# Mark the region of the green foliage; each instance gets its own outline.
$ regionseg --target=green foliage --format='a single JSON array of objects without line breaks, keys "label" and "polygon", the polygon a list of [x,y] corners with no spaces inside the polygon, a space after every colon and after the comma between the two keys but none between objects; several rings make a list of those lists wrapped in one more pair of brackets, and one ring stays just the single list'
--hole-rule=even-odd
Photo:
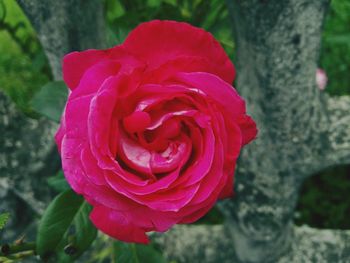
[{"label": "green foliage", "polygon": [[223,224],[224,222],[224,216],[219,209],[215,206],[207,213],[207,214],[198,220],[195,224],[209,224],[207,225]]},{"label": "green foliage", "polygon": [[38,230],[36,243],[37,247],[37,252],[43,260],[50,260],[53,262],[73,262],[73,260],[79,257],[91,244],[96,239],[97,231],[89,220],[88,216],[91,210],[90,206],[84,201],[82,196],[78,196],[71,190],[67,190],[56,197],[47,208],[40,222]]},{"label": "green foliage", "polygon": [[111,46],[121,43],[125,38],[128,32],[139,24],[139,23],[155,19],[161,19],[181,21],[187,22],[210,31],[221,43],[231,57],[233,57],[233,49],[234,45],[228,12],[225,5],[225,1],[219,0],[214,0],[210,1],[204,0],[146,0],[148,1],[140,0],[131,1],[125,0],[107,0],[106,3],[107,22],[109,27],[109,41]]},{"label": "green foliage", "polygon": [[0,90],[4,91],[18,106],[22,110],[27,113],[31,113],[29,104],[30,100],[35,93],[42,85],[48,81],[48,77],[34,69],[29,57],[21,53],[17,46],[13,43],[9,36],[4,32],[0,31]]},{"label": "green foliage", "polygon": [[37,112],[45,116],[54,121],[59,122],[62,113],[64,108],[67,97],[67,93],[68,93],[66,85],[63,81],[54,81],[48,83],[42,87],[40,91],[36,93],[31,102],[33,109]]},{"label": "green foliage", "polygon": [[8,213],[4,213],[0,214],[0,230],[4,228],[7,223],[10,216],[10,214]]},{"label": "green foliage", "polygon": [[3,15],[5,19],[1,19],[0,25],[0,29],[6,31],[16,43],[19,48],[25,53],[31,57],[34,57],[37,52],[40,52],[41,48],[39,43],[37,40],[36,34],[31,25],[29,21],[23,13],[19,6],[17,5],[16,1],[8,0],[0,0],[0,19]]},{"label": "green foliage", "polygon": [[[0,7],[0,90],[4,91],[18,106],[22,110],[28,114],[32,113],[29,104],[31,98],[42,85],[48,81],[50,76],[49,69],[46,57],[27,18],[24,15],[15,1],[9,0],[5,0]],[[5,14],[5,20],[1,21],[1,14]]]},{"label": "green foliage", "polygon": [[300,225],[305,224],[320,228],[346,229],[350,229],[350,223],[349,219],[350,211],[350,197],[349,193],[350,185],[350,166],[344,166],[331,169],[329,169],[310,178],[305,182],[302,189],[297,211],[296,223]]},{"label": "green foliage", "polygon": [[329,81],[326,91],[333,95],[339,95],[350,94],[350,31],[349,27],[350,23],[350,0],[332,0],[330,9],[324,25],[324,28],[322,40],[322,45],[320,66],[326,71]]},{"label": "green foliage", "polygon": [[70,188],[66,180],[62,171],[61,169],[56,175],[48,178],[47,181],[49,186],[57,192],[62,192],[70,189]]},{"label": "green foliage", "polygon": [[114,262],[133,263],[167,263],[163,257],[153,246],[149,245],[132,244],[116,241],[113,243]]}]

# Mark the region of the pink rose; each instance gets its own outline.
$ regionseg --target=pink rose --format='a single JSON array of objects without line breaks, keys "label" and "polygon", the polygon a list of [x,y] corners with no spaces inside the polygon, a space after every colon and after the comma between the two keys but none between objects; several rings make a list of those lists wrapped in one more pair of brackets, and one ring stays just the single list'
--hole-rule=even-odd
[{"label": "pink rose", "polygon": [[90,217],[97,228],[114,238],[129,242],[148,243],[147,231],[165,231],[175,224],[194,222],[210,210],[218,199],[232,196],[234,168],[242,146],[254,139],[257,132],[255,123],[246,113],[244,101],[231,85],[235,74],[233,65],[218,42],[209,33],[185,23],[170,21],[151,21],[140,25],[131,32],[123,44],[107,50],[88,50],[81,52],[73,52],[65,56],[63,62],[63,74],[65,82],[71,90],[56,138],[57,144],[61,154],[64,173],[71,187],[94,207]]}]

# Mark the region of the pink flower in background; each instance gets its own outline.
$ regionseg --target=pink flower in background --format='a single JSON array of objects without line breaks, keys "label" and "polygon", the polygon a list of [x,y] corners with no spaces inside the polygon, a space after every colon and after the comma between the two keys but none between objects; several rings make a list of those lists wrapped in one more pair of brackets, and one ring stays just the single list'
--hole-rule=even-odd
[{"label": "pink flower in background", "polygon": [[234,67],[221,46],[209,33],[185,23],[170,21],[151,21],[140,25],[131,32],[123,44],[106,50],[89,50],[81,52],[73,52],[65,56],[63,62],[63,78],[71,90],[56,138],[61,155],[65,177],[75,192],[82,195],[93,207],[90,217],[97,228],[116,239],[131,242],[148,243],[147,231],[165,231],[175,224],[194,222],[210,210],[218,199],[233,196],[233,178],[236,161],[242,147],[255,138],[257,131],[255,123],[246,113],[244,101],[231,85],[235,75]]},{"label": "pink flower in background", "polygon": [[325,71],[319,68],[318,68],[316,72],[316,81],[317,85],[320,90],[324,90],[326,87],[328,80],[327,76]]}]

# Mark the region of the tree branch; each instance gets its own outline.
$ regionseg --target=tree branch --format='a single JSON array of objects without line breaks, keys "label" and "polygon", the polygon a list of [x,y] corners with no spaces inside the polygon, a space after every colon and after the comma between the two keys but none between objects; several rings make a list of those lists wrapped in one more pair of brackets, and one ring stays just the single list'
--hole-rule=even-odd
[{"label": "tree branch", "polygon": [[350,258],[350,230],[340,230],[318,229],[311,228],[307,226],[302,226],[300,227],[294,226],[294,238],[290,249],[287,254],[286,254],[279,259],[278,263],[285,263],[296,262],[300,263],[313,262],[348,262]]},{"label": "tree branch", "polygon": [[329,117],[328,132],[329,136],[330,150],[326,156],[323,162],[329,165],[350,164],[350,96],[333,97],[327,96],[327,112]]},{"label": "tree branch", "polygon": [[[185,263],[189,262],[194,263],[227,263],[238,262],[234,252],[233,243],[226,227],[219,225],[212,226],[202,225],[194,225],[192,226],[177,226],[165,234],[158,234],[153,237],[154,242],[160,245],[164,254],[168,260],[174,260],[180,263]],[[271,262],[285,263],[294,262],[302,263],[313,262],[347,262],[350,257],[350,230],[345,231],[339,230],[322,230],[311,228],[307,226],[293,226],[291,236],[293,237],[290,248],[284,251],[285,253],[276,261]]]},{"label": "tree branch", "polygon": [[227,230],[223,225],[216,225],[212,226],[210,225],[178,225],[164,234],[155,234],[152,238],[153,242],[159,245],[163,254],[170,262],[173,260],[180,263],[229,263],[236,262],[231,238]]},{"label": "tree branch", "polygon": [[34,252],[36,248],[36,246],[35,242],[27,242],[29,243],[24,242],[23,243],[17,244],[5,244],[1,246],[0,251],[0,256],[8,256],[12,254],[15,254],[27,251],[32,251]]},{"label": "tree branch", "polygon": [[309,145],[309,150],[308,154],[305,158],[304,164],[305,175],[308,176],[312,175],[322,170],[332,166],[344,164],[350,164],[350,97],[348,96],[332,97],[327,94],[320,94],[320,102],[314,107],[320,109],[321,115],[316,127],[312,127],[314,131],[313,139],[313,143]]}]

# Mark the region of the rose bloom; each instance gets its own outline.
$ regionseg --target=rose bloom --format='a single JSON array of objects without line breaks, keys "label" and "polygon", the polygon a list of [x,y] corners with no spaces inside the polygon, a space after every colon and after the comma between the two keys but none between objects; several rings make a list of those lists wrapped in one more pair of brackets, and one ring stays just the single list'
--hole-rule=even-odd
[{"label": "rose bloom", "polygon": [[231,85],[235,75],[234,67],[222,48],[210,33],[185,23],[158,20],[141,24],[130,33],[123,44],[106,50],[88,50],[81,52],[72,52],[63,58],[63,77],[70,90],[68,99],[56,137],[56,141],[62,158],[63,171],[67,180],[75,192],[82,195],[93,207],[90,217],[96,227],[113,238],[128,242],[148,243],[146,232],[155,231],[164,232],[175,224],[192,223],[207,213],[218,199],[231,197],[233,193],[233,178],[236,161],[242,147],[255,138],[257,131],[254,121],[246,115],[245,102]]}]

